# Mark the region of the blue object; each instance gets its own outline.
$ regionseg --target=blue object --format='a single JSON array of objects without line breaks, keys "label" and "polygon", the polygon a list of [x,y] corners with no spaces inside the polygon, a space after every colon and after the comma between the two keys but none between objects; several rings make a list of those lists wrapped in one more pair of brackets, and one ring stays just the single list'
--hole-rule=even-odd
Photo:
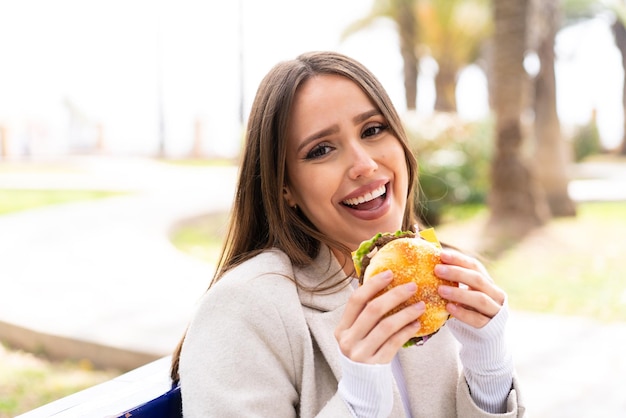
[{"label": "blue object", "polygon": [[21,415],[16,418],[52,418],[101,417],[130,418],[182,418],[182,410],[181,391],[179,386],[172,383],[169,374],[171,360],[168,356],[139,367],[108,381],[75,393],[42,406]]},{"label": "blue object", "polygon": [[168,391],[164,394],[156,398],[125,412],[118,416],[118,418],[182,418],[182,403],[181,399],[180,386],[175,385]]}]

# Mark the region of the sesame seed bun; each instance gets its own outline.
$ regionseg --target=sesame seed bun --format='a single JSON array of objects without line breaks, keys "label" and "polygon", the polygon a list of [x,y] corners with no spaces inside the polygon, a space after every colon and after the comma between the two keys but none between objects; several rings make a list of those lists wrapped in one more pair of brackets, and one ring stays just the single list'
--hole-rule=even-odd
[{"label": "sesame seed bun", "polygon": [[402,284],[412,281],[417,284],[417,291],[409,299],[387,314],[390,315],[406,307],[424,300],[426,306],[426,310],[419,319],[421,326],[419,330],[407,345],[422,344],[442,327],[449,317],[446,307],[447,301],[439,296],[437,289],[439,285],[459,286],[457,283],[439,279],[434,273],[434,267],[441,262],[440,257],[440,249],[433,244],[419,237],[411,238],[401,237],[388,242],[377,250],[372,256],[363,274],[363,283],[373,276],[385,270],[391,270],[393,274],[393,280],[385,291]]}]

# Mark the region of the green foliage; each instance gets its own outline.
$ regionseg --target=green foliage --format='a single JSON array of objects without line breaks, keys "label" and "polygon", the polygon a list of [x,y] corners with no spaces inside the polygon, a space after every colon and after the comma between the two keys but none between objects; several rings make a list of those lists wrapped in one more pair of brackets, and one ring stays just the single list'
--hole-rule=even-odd
[{"label": "green foliage", "polygon": [[441,217],[441,223],[454,223],[463,222],[483,216],[488,210],[488,209],[485,203],[466,203],[452,206],[447,206],[442,210]]},{"label": "green foliage", "polygon": [[609,321],[626,321],[626,265],[623,261],[623,255],[626,251],[626,241],[622,238],[626,232],[626,202],[621,202],[579,203],[577,218],[556,218],[540,232],[530,236],[488,266],[494,280],[508,292],[511,308],[516,309],[570,315],[579,315]]},{"label": "green foliage", "polygon": [[490,163],[492,148],[492,121],[466,122],[451,114],[440,113],[428,118],[419,118],[413,115],[405,118],[405,124],[412,147],[419,161],[419,179],[420,193],[417,199],[418,214],[426,224],[434,226],[440,223],[443,211],[449,206],[471,203],[484,203],[488,192]]},{"label": "green foliage", "polygon": [[580,128],[573,137],[571,142],[574,159],[577,162],[584,160],[587,157],[601,153],[603,150],[597,125],[595,118],[592,118],[588,124]]},{"label": "green foliage", "polygon": [[[574,315],[584,315],[595,319],[626,321],[626,265],[623,261],[623,256],[626,252],[626,240],[622,239],[626,232],[626,202],[608,202],[604,203],[580,203],[577,217],[558,218],[529,236],[494,260],[484,260],[493,278],[509,295],[510,306],[517,310]],[[483,204],[461,204],[448,207],[443,213],[444,223],[438,227],[438,235],[447,242],[456,245],[468,234],[475,234],[481,230],[487,209]],[[186,226],[203,228],[202,235],[211,235],[215,243],[221,239],[220,233],[226,214],[204,218],[205,225],[195,222]],[[205,240],[197,244],[217,251],[220,247]],[[199,256],[194,250],[190,255]]]},{"label": "green foliage", "polygon": [[89,361],[61,361],[57,362],[18,350],[11,350],[0,342],[0,396],[0,418],[14,417],[50,402],[111,379],[118,376],[121,372],[116,370],[98,370],[93,368]]},{"label": "green foliage", "polygon": [[214,213],[187,220],[176,226],[170,235],[170,239],[174,246],[181,251],[206,262],[214,264],[218,262],[229,214],[227,213]]},{"label": "green foliage", "polygon": [[561,0],[561,8],[563,15],[563,22],[565,26],[577,23],[583,20],[591,19],[602,11],[605,6],[602,1],[594,0]]}]

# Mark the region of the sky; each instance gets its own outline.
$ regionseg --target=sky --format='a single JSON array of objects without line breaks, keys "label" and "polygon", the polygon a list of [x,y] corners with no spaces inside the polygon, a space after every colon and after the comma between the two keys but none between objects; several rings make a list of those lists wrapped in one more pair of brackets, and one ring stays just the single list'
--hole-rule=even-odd
[{"label": "sky", "polygon": [[[203,152],[208,155],[235,155],[240,147],[240,104],[243,97],[244,115],[248,113],[257,85],[268,70],[279,61],[292,58],[305,51],[327,49],[346,53],[361,61],[378,76],[401,113],[405,108],[401,71],[402,66],[393,25],[384,21],[343,41],[339,38],[345,26],[368,13],[372,0],[263,0],[212,1],[192,0],[0,0],[0,123],[8,134],[10,155],[19,156],[26,153],[50,155],[93,147],[100,128],[105,152],[116,154],[153,154],[157,152],[162,125],[167,155],[175,157],[187,155],[193,146],[194,136],[199,132]],[[560,117],[565,124],[584,124],[596,107],[603,139],[607,146],[615,146],[621,137],[623,119],[621,108],[622,72],[619,58],[606,23],[598,19],[561,32],[557,45],[558,60],[557,71]],[[485,76],[474,66],[461,74],[459,90],[459,112],[466,118],[480,118],[488,113]],[[418,111],[427,114],[433,110],[435,63],[424,59],[419,82]]]}]

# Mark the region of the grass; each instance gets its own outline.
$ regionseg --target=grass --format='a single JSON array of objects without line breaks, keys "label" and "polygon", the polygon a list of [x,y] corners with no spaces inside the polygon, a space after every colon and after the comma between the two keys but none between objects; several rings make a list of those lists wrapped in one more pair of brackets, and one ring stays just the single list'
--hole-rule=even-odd
[{"label": "grass", "polygon": [[83,190],[28,190],[0,189],[0,215],[49,205],[104,198],[114,196],[121,195],[122,192]]},{"label": "grass", "polygon": [[[489,271],[496,282],[508,293],[510,306],[514,309],[539,312],[587,316],[606,321],[613,320],[626,321],[626,265],[622,259],[626,251],[626,203],[620,202],[578,204],[578,216],[571,218],[555,219],[544,227],[532,233],[497,259],[488,263]],[[182,225],[172,236],[174,245],[193,256],[213,263],[217,259],[224,230],[226,215],[222,214],[198,218]],[[444,214],[445,223],[439,227],[448,242],[455,244],[466,235],[479,233],[486,211],[485,206],[474,205],[453,208]]]},{"label": "grass", "polygon": [[209,263],[215,264],[218,260],[221,249],[222,239],[225,233],[228,219],[228,213],[217,213],[198,217],[183,222],[176,227],[171,234],[170,238],[175,247],[192,256]]},{"label": "grass", "polygon": [[[13,350],[0,343],[0,414],[0,418],[12,417],[68,395],[118,376],[121,372],[114,370],[94,370],[89,362],[58,362],[18,350]],[[104,198],[122,194],[118,192],[96,191],[58,190],[10,190],[2,189],[0,193],[0,215],[56,204]]]},{"label": "grass", "polygon": [[44,358],[18,350],[11,350],[0,344],[0,398],[0,418],[6,418],[13,417],[47,403],[118,376],[121,372],[114,370],[94,370],[89,362],[52,362]]},{"label": "grass", "polygon": [[[579,205],[577,218],[555,219],[543,228],[534,232],[487,266],[498,284],[507,291],[512,309],[571,315],[582,315],[608,321],[626,321],[626,264],[621,260],[626,252],[626,202],[613,203],[587,203]],[[89,363],[73,362],[55,362],[16,350],[0,346],[0,418],[10,417],[119,375],[117,371],[94,370]],[[226,227],[227,215],[223,213],[191,219],[180,224],[172,231],[171,238],[175,246],[194,257],[213,264],[217,259]],[[456,245],[456,239],[478,234],[487,209],[479,206],[454,207],[443,215],[445,223],[436,229]],[[20,191],[0,191],[0,211],[7,208],[7,197],[30,202],[19,206],[24,209],[35,206],[106,196],[81,192],[62,196],[41,192],[38,198],[28,198]]]},{"label": "grass", "polygon": [[508,251],[490,266],[491,275],[508,292],[512,309],[592,317],[604,321],[626,321],[626,264],[622,261],[626,250],[626,203],[615,203],[587,203],[578,205],[578,214],[576,218],[553,220],[549,225],[531,234],[514,248]]}]

